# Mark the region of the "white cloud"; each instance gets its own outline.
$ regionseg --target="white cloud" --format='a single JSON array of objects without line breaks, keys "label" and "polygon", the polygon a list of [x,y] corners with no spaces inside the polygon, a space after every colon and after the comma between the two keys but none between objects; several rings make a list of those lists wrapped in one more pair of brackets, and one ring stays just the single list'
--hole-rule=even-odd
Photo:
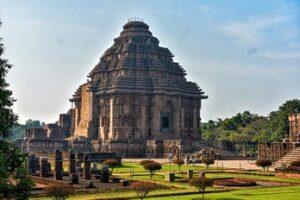
[{"label": "white cloud", "polygon": [[228,21],[220,27],[220,31],[225,33],[235,38],[240,42],[249,44],[254,45],[256,45],[261,41],[262,37],[262,33],[265,29],[270,28],[279,24],[286,22],[289,18],[288,16],[267,16],[262,17],[252,17],[246,20],[242,21]]}]

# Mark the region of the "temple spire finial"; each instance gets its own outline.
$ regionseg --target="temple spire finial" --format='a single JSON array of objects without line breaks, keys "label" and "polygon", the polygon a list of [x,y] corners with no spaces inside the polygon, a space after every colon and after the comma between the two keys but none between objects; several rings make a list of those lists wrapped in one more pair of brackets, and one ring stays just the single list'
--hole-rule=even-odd
[{"label": "temple spire finial", "polygon": [[144,22],[144,20],[142,18],[138,17],[135,16],[135,17],[128,18],[128,22],[131,22],[135,21]]}]

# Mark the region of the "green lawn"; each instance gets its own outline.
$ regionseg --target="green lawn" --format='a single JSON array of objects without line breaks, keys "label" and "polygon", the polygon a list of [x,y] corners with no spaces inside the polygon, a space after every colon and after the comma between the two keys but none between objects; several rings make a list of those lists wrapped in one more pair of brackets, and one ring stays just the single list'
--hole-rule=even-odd
[{"label": "green lawn", "polygon": [[[135,173],[143,172],[147,172],[139,163],[133,162],[126,162],[121,164],[123,165],[119,167],[115,169],[114,168],[114,173],[130,173],[130,170],[134,172]],[[162,172],[167,172],[171,171],[174,172],[179,171],[178,166],[174,164],[170,163],[165,163],[167,164],[163,164],[163,166],[162,170],[159,171]],[[187,171],[188,169],[195,170],[200,170],[207,169],[203,166],[191,165],[183,165],[180,170],[183,171]]]},{"label": "green lawn", "polygon": [[[207,189],[208,192],[205,197],[212,200],[254,200],[258,199],[269,200],[289,200],[300,199],[300,179],[289,179],[272,176],[272,172],[266,172],[258,171],[238,173],[227,172],[215,173],[215,170],[209,170],[206,176],[209,178],[233,178],[235,177],[252,179],[289,182],[294,183],[290,186],[281,186],[265,188],[260,187],[250,188],[222,188],[212,187]],[[122,166],[114,170],[114,176],[118,176],[124,178],[134,180],[141,180],[152,181],[167,187],[168,188],[154,191],[150,193],[148,199],[169,199],[180,200],[184,199],[191,200],[200,198],[200,194],[196,194],[197,190],[189,185],[186,181],[179,181],[183,178],[185,178],[186,174],[180,175],[176,164],[164,164],[162,170],[158,171],[151,180],[147,172],[138,163],[130,162],[124,162]],[[73,196],[69,199],[73,200],[78,199],[78,200],[115,199],[135,199],[135,193],[131,191],[103,191],[97,194],[85,194]],[[164,181],[164,173],[170,171],[175,171],[177,178],[175,182],[168,182]],[[207,170],[204,166],[183,165],[180,170],[185,173],[187,169],[199,170]],[[43,197],[44,198],[33,198],[34,200],[51,199]]]},{"label": "green lawn", "polygon": [[[212,200],[296,200],[300,199],[300,186],[298,185],[299,186],[282,187],[270,188],[248,189],[242,189],[229,192],[217,193],[210,193],[205,195],[205,198]],[[196,199],[200,197],[200,195],[196,194],[192,195],[188,195],[181,196],[179,195],[177,196],[161,197],[158,199],[162,200],[183,200],[181,199],[191,200]],[[156,199],[158,198],[152,198],[150,196],[149,200]]]}]

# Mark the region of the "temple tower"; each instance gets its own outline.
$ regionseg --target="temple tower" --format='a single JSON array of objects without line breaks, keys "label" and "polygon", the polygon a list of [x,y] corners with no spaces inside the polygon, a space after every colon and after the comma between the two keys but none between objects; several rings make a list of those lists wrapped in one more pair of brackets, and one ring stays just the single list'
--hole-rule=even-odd
[{"label": "temple tower", "polygon": [[[164,141],[172,140],[176,140],[175,145],[181,145],[183,141],[200,139],[199,138],[201,100],[207,98],[197,84],[186,80],[186,72],[179,64],[173,61],[174,56],[169,49],[159,46],[159,41],[149,30],[149,26],[142,21],[130,20],[123,27],[122,31],[118,37],[114,39],[114,44],[106,50],[88,76],[88,81],[80,86],[70,100],[76,106],[72,112],[73,123],[70,130],[73,130],[70,136],[82,136],[92,140],[100,140],[103,146],[110,151],[114,151],[122,153],[127,152],[131,149],[135,151],[146,152],[145,145],[147,140],[154,140],[159,142],[151,142],[159,145],[172,144]],[[173,151],[183,151],[178,147],[173,147]],[[157,147],[154,149],[162,149]]]}]

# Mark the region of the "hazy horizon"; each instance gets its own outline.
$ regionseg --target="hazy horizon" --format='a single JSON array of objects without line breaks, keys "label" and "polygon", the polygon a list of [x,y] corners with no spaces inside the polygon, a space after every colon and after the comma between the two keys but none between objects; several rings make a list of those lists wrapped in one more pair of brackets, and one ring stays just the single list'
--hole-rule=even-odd
[{"label": "hazy horizon", "polygon": [[100,57],[113,43],[113,39],[117,37],[121,31],[128,18],[136,16],[142,18],[150,26],[150,30],[160,41],[160,45],[168,48],[175,55],[174,60],[180,64],[187,72],[187,79],[197,83],[209,98],[202,101],[201,117],[203,122],[212,119],[230,117],[239,112],[248,111],[262,115],[266,115],[275,110],[288,99],[300,99],[300,22],[300,1],[273,1],[269,0],[257,1],[250,0],[202,1],[191,0],[185,1],[139,1],[135,0],[123,1],[110,0],[98,1],[49,1],[32,0],[26,1],[0,0],[0,17],[2,24],[0,31],[0,36],[5,47],[4,58],[8,59],[13,66],[8,75],[8,81],[17,101],[14,106],[14,110],[20,117],[21,124],[28,119],[36,119],[49,123],[54,122],[58,119],[58,115],[67,111],[71,106],[69,99],[80,84],[86,81],[88,73],[98,62]]}]

